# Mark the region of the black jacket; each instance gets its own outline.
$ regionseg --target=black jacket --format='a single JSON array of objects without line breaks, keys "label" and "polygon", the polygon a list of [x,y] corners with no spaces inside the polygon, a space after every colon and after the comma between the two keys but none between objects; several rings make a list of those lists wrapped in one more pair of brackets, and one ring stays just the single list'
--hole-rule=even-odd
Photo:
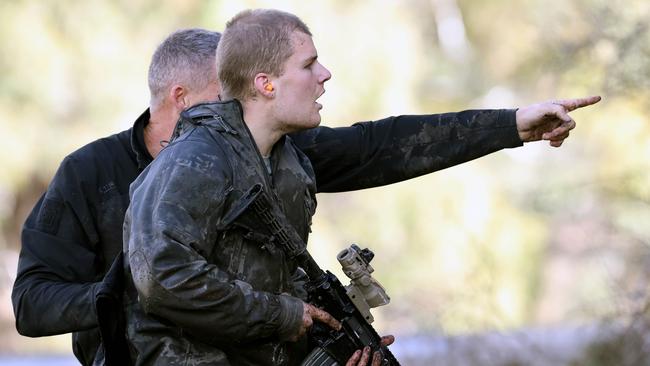
[{"label": "black jacket", "polygon": [[[47,191],[35,206],[24,226],[17,277],[12,294],[17,329],[21,334],[35,337],[73,332],[73,349],[82,364],[91,364],[99,342],[94,301],[95,294],[114,257],[122,248],[122,222],[128,203],[128,186],[151,159],[144,146],[142,130],[149,117],[148,110],[138,118],[133,128],[89,144],[69,155],[61,164]],[[421,175],[467,161],[504,148],[520,146],[513,110],[482,110],[434,115],[391,117],[380,121],[359,123],[349,127],[335,128],[321,127],[292,135],[295,144],[310,160],[316,176],[317,192],[338,192],[388,184]]]},{"label": "black jacket", "polygon": [[17,275],[12,294],[17,329],[20,334],[35,337],[73,332],[73,351],[80,362],[85,365],[92,364],[99,342],[99,337],[94,301],[104,275],[110,267],[115,257],[122,250],[122,228],[124,213],[129,204],[128,187],[141,171],[152,159],[144,146],[143,129],[150,119],[148,109],[136,121],[132,128],[88,144],[68,156],[63,160],[46,192],[40,199],[25,222],[22,233],[22,244]]}]

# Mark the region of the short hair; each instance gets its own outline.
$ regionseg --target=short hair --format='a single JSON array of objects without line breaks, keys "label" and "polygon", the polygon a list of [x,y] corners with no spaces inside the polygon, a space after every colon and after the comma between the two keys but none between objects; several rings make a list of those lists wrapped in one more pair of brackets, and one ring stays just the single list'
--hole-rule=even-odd
[{"label": "short hair", "polygon": [[297,30],[310,36],[312,35],[305,23],[296,16],[282,11],[269,9],[255,9],[240,12],[228,22],[217,50],[217,68],[222,94],[225,98],[245,100],[256,95],[253,80],[255,75],[261,72],[276,76],[283,75],[285,61],[294,53],[291,35]]},{"label": "short hair", "polygon": [[175,31],[164,40],[157,48],[152,57],[148,74],[148,81],[151,97],[150,105],[154,107],[162,102],[170,86],[174,84],[182,85],[191,90],[199,91],[204,89],[212,82],[217,80],[215,57],[216,50],[221,37],[221,33],[195,28]]}]

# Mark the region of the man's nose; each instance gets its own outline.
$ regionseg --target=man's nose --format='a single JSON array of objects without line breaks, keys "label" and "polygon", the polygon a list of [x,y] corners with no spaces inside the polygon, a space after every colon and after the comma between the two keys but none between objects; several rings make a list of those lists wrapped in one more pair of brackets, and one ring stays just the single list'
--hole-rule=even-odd
[{"label": "man's nose", "polygon": [[323,83],[331,79],[331,75],[330,71],[321,64],[319,63],[321,70],[319,82],[322,83]]}]

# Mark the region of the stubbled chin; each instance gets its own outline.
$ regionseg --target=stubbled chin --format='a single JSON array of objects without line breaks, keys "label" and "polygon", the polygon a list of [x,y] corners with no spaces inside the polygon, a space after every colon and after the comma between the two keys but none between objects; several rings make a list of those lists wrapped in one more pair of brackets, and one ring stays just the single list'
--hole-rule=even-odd
[{"label": "stubbled chin", "polygon": [[311,124],[309,128],[313,128],[319,126],[321,122],[321,117],[319,112],[317,112],[315,116],[311,120]]}]

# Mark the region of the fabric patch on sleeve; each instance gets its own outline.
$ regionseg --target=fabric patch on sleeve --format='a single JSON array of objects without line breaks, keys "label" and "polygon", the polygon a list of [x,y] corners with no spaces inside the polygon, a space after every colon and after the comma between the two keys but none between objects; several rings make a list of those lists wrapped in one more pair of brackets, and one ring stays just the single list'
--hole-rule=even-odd
[{"label": "fabric patch on sleeve", "polygon": [[58,229],[62,214],[63,210],[63,203],[55,200],[49,199],[45,199],[43,203],[39,212],[36,225],[38,229],[51,234],[56,234]]}]

